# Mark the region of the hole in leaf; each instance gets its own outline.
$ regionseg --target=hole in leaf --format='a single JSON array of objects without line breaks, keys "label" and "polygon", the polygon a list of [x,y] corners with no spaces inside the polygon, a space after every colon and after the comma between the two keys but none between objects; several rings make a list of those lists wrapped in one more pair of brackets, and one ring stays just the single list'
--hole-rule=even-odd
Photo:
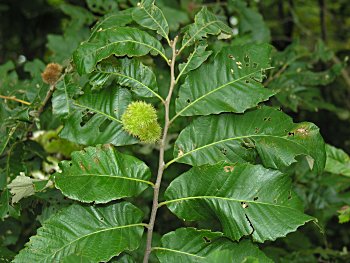
[{"label": "hole in leaf", "polygon": [[249,207],[248,203],[244,202],[241,202],[242,208],[244,208],[244,209]]},{"label": "hole in leaf", "polygon": [[271,121],[271,117],[266,117],[262,120],[267,121]]},{"label": "hole in leaf", "polygon": [[92,112],[88,110],[84,110],[83,113],[82,119],[80,123],[80,126],[83,127],[89,120],[93,118],[93,116],[97,113]]},{"label": "hole in leaf", "polygon": [[104,218],[102,217],[101,216],[100,221],[104,221]]},{"label": "hole in leaf", "polygon": [[250,83],[249,80],[245,80],[245,83],[248,84]]},{"label": "hole in leaf", "polygon": [[204,236],[203,239],[206,243],[210,243],[212,241],[210,239]]},{"label": "hole in leaf", "polygon": [[247,64],[248,63],[250,62],[250,59],[248,55],[245,55],[244,60]]},{"label": "hole in leaf", "polygon": [[258,200],[258,197],[254,197],[253,200],[256,201]]},{"label": "hole in leaf", "polygon": [[187,99],[187,103],[190,103],[192,101],[189,99]]},{"label": "hole in leaf", "polygon": [[248,63],[246,63],[245,66],[248,67],[251,65]]},{"label": "hole in leaf", "polygon": [[294,132],[288,132],[288,136],[294,136]]},{"label": "hole in leaf", "polygon": [[231,172],[234,170],[234,166],[226,166],[225,165],[224,170],[226,173]]},{"label": "hole in leaf", "polygon": [[226,156],[227,154],[227,150],[224,148],[223,148],[220,150],[223,154],[224,155]]},{"label": "hole in leaf", "polygon": [[258,66],[258,64],[254,62],[253,64],[253,68],[257,68]]},{"label": "hole in leaf", "polygon": [[260,130],[257,126],[255,129],[255,133],[257,134]]}]

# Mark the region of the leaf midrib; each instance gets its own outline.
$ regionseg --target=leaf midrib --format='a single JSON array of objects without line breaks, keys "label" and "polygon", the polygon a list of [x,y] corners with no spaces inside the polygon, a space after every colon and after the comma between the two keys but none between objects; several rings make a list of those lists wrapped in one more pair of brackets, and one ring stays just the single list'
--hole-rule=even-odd
[{"label": "leaf midrib", "polygon": [[43,262],[50,257],[54,256],[55,255],[66,247],[67,247],[76,242],[82,239],[90,236],[93,235],[104,232],[108,231],[112,231],[113,230],[126,228],[140,226],[147,226],[147,224],[141,223],[136,223],[138,224],[133,224],[121,226],[114,227],[101,230],[90,233],[82,236],[74,240],[63,246],[59,249],[49,255],[43,259]]},{"label": "leaf midrib", "polygon": [[216,21],[212,21],[207,24],[206,24],[199,29],[187,42],[183,45],[178,53],[182,53],[180,52],[193,40],[196,35],[207,27],[211,25],[212,24],[220,22],[223,22],[219,20],[214,20]]},{"label": "leaf midrib", "polygon": [[[161,35],[166,38],[167,42],[170,43],[169,39],[167,35],[167,34],[163,28],[154,17],[150,14],[146,8],[141,9],[144,10],[158,26],[160,28],[164,35]],[[166,21],[166,20],[164,16],[164,15],[159,8],[154,5],[154,3],[152,3],[152,6],[156,7],[161,13],[164,20]]]},{"label": "leaf midrib", "polygon": [[142,183],[148,184],[150,185],[154,185],[153,183],[149,181],[136,178],[134,178],[122,176],[110,174],[91,174],[85,173],[83,174],[67,176],[61,176],[64,177],[81,177],[90,176],[103,177],[107,177],[115,179],[121,179],[135,181]]},{"label": "leaf midrib", "polygon": [[168,249],[170,248],[158,247],[153,247],[152,250],[162,250],[169,251],[175,253],[183,254],[194,257],[203,259],[206,257],[198,256],[197,255],[182,251],[178,250]]},{"label": "leaf midrib", "polygon": [[120,123],[122,123],[122,121],[113,117],[113,116],[107,114],[103,112],[88,106],[74,102],[74,106],[75,105],[79,107],[88,109],[104,116],[108,118],[113,121]]},{"label": "leaf midrib", "polygon": [[214,196],[208,196],[205,195],[201,196],[192,196],[179,198],[166,201],[159,203],[159,207],[165,205],[172,203],[190,200],[201,199],[216,199],[230,201],[241,203],[253,204],[271,206],[276,207],[280,207],[298,211],[299,212],[301,212],[297,209],[292,207],[280,205],[281,204],[277,204],[262,202],[260,202],[252,200],[242,200],[228,197]]},{"label": "leaf midrib", "polygon": [[258,72],[263,70],[267,70],[269,68],[262,68],[249,74],[234,80],[226,83],[212,90],[211,90],[200,97],[196,99],[181,110],[174,116],[172,120],[176,119],[179,116],[185,111],[189,108],[191,107],[199,101],[215,92],[220,90],[225,87],[235,83],[251,76],[252,75],[256,74]]},{"label": "leaf midrib", "polygon": [[101,50],[107,48],[107,47],[118,43],[129,42],[135,43],[149,47],[149,48],[154,50],[162,56],[166,61],[168,64],[168,60],[164,53],[158,49],[152,46],[139,41],[127,39],[123,40],[121,40],[115,41],[100,47],[94,50],[95,54],[96,53]]},{"label": "leaf midrib", "polygon": [[184,157],[195,152],[215,145],[224,142],[234,140],[236,140],[255,137],[271,137],[285,140],[298,145],[301,147],[309,154],[309,152],[307,148],[303,145],[296,141],[293,141],[285,137],[281,136],[281,137],[274,135],[268,135],[262,134],[258,135],[256,134],[252,134],[254,135],[249,135],[234,137],[228,138],[221,140],[213,142],[214,143],[207,144],[195,149],[183,154],[182,156],[174,158],[174,159],[168,162],[165,166],[166,167],[167,167],[174,162],[175,162]]},{"label": "leaf midrib", "polygon": [[159,94],[154,91],[149,87],[143,83],[136,79],[130,76],[116,72],[111,72],[99,70],[97,70],[95,71],[101,73],[106,74],[110,74],[119,76],[124,77],[136,82],[148,90],[152,93],[162,101],[163,101],[163,99]]}]

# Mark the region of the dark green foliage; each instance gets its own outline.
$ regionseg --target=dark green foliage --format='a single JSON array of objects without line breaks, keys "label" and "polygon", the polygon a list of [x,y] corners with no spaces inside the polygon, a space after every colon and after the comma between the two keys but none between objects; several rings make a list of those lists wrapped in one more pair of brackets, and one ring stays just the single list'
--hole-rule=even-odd
[{"label": "dark green foliage", "polygon": [[[350,79],[348,70],[350,11],[347,1],[263,1],[141,0],[95,0],[77,1],[59,0],[13,1],[5,0],[0,6],[0,262],[143,262],[161,263],[272,262],[348,262],[350,202],[350,124]],[[62,71],[49,81],[42,73],[49,62]]]}]

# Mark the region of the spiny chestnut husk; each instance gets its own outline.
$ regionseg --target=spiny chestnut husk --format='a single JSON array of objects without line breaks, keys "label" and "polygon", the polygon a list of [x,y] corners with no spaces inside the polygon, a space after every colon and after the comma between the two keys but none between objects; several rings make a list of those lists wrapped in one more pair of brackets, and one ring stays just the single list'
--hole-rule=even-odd
[{"label": "spiny chestnut husk", "polygon": [[125,130],[132,135],[138,137],[142,141],[146,143],[154,143],[160,139],[161,133],[161,128],[157,121],[157,115],[156,111],[152,105],[142,101],[138,101],[130,103],[121,118],[122,123]]},{"label": "spiny chestnut husk", "polygon": [[44,82],[51,85],[55,84],[61,75],[62,71],[62,66],[56,63],[49,63],[46,67],[44,71],[41,75]]}]

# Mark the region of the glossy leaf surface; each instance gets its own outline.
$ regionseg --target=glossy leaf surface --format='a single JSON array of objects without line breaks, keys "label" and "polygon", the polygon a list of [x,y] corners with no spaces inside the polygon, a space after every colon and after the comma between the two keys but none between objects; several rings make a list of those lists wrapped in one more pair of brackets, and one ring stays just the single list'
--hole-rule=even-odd
[{"label": "glossy leaf surface", "polygon": [[131,93],[127,89],[118,87],[109,87],[99,91],[86,90],[84,95],[74,102],[75,110],[64,120],[64,127],[59,136],[68,140],[85,145],[91,145],[111,143],[118,146],[136,143],[137,140],[124,131],[120,120],[121,116],[129,103],[131,102]]},{"label": "glossy leaf surface", "polygon": [[106,58],[112,55],[120,56],[124,56],[126,55],[130,57],[137,56],[143,56],[149,53],[155,55],[160,54],[167,62],[168,60],[164,54],[164,50],[159,41],[144,31],[135,28],[127,27],[118,27],[102,30],[97,32],[94,38],[86,42],[83,42],[73,54],[73,59],[79,74],[89,73],[93,71],[97,63]]},{"label": "glossy leaf surface", "polygon": [[240,113],[250,108],[255,106],[259,103],[266,100],[274,94],[274,92],[263,87],[261,83],[264,77],[264,70],[269,67],[269,58],[271,49],[269,45],[264,44],[262,45],[234,46],[225,48],[217,55],[212,63],[204,64],[197,70],[190,73],[183,84],[180,88],[178,97],[176,101],[176,110],[178,115],[186,116],[215,114],[223,112],[235,112]]},{"label": "glossy leaf surface", "polygon": [[208,165],[200,167],[195,167],[172,181],[165,193],[166,202],[161,203],[167,205],[169,209],[179,217],[186,220],[211,220],[218,221],[225,235],[235,240],[247,235],[251,235],[254,241],[261,242],[268,240],[274,240],[296,230],[300,226],[313,219],[312,217],[304,214],[302,210],[301,202],[291,190],[291,181],[289,177],[277,171],[265,169],[261,166],[256,166],[249,164],[236,164],[220,163],[212,166]]},{"label": "glossy leaf surface", "polygon": [[72,161],[65,161],[61,162],[62,173],[56,173],[55,180],[56,187],[61,190],[63,194],[72,199],[84,202],[104,203],[125,197],[136,196],[147,188],[152,183],[148,181],[151,176],[149,168],[141,161],[134,157],[120,153],[111,146],[105,146],[89,147],[81,151],[72,153]]},{"label": "glossy leaf surface", "polygon": [[157,94],[158,88],[156,78],[154,74],[151,69],[135,59],[123,58],[125,59],[114,60],[109,63],[103,63],[97,66],[97,68],[89,77],[91,86],[92,85],[94,89],[100,87],[114,80],[121,86],[130,87],[133,92],[139,96],[144,97],[149,97],[160,96]]},{"label": "glossy leaf surface", "polygon": [[168,233],[162,237],[161,242],[162,246],[153,248],[160,262],[161,263],[201,263],[208,262],[215,255],[215,251],[220,254],[227,250],[229,250],[227,261],[220,261],[223,262],[242,262],[246,257],[253,256],[259,259],[261,263],[267,262],[271,262],[257,247],[247,240],[243,240],[239,243],[233,242],[226,238],[224,238],[222,233],[218,232],[212,232],[208,230],[198,230],[194,228],[180,228],[175,231]]},{"label": "glossy leaf surface", "polygon": [[154,30],[156,30],[158,34],[162,36],[169,41],[168,35],[169,33],[169,27],[164,15],[162,11],[154,4],[155,0],[142,0],[135,8],[132,14],[133,19],[139,24],[144,27]]},{"label": "glossy leaf surface", "polygon": [[142,217],[142,212],[130,203],[125,202],[102,207],[73,205],[59,212],[43,223],[42,227],[38,229],[37,234],[31,238],[25,249],[20,252],[13,261],[17,263],[24,262],[59,262],[67,256],[77,252],[81,255],[97,262],[106,261],[125,250],[133,250],[138,247],[143,231],[144,224],[141,223]]},{"label": "glossy leaf surface", "polygon": [[185,75],[189,72],[198,68],[203,62],[207,60],[207,59],[212,53],[212,51],[206,51],[207,44],[202,43],[197,46],[196,46],[194,50],[189,56],[186,62],[179,64],[179,72],[180,70],[179,76]]},{"label": "glossy leaf surface", "polygon": [[[201,117],[197,119],[181,132],[175,144],[174,159],[170,163],[175,161],[185,163],[192,165],[213,164],[219,161],[238,162],[255,162],[258,155],[265,167],[277,169],[282,169],[288,166],[295,161],[295,157],[299,155],[306,155],[313,158],[313,168],[315,172],[320,173],[323,171],[326,159],[325,155],[324,142],[319,132],[318,127],[311,123],[306,122],[298,123],[293,123],[291,118],[279,110],[267,107],[261,107],[243,114],[223,114],[216,116],[209,116]],[[208,127],[212,131],[216,132],[208,132]]]},{"label": "glossy leaf surface", "polygon": [[222,32],[227,34],[231,34],[231,28],[229,27],[205,7],[203,7],[200,12],[196,14],[194,23],[187,26],[182,42],[182,46],[180,50],[184,49],[186,47],[191,45],[197,41],[209,35],[217,35]]}]

